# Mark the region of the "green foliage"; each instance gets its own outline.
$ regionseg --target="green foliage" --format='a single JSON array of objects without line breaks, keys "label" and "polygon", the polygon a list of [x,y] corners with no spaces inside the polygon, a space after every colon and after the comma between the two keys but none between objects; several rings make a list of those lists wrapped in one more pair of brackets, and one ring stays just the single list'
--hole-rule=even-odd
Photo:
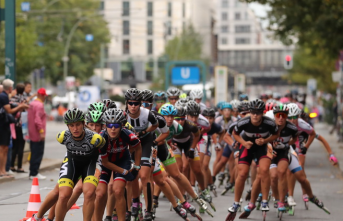
[{"label": "green foliage", "polygon": [[301,46],[307,46],[313,49],[313,52],[320,52],[332,58],[336,58],[339,50],[343,48],[343,37],[342,33],[343,29],[343,1],[339,0],[243,0],[246,2],[256,2],[268,5],[272,8],[268,13],[267,17],[270,24],[269,29],[273,31],[277,37],[287,44],[291,44],[298,40],[298,44]]},{"label": "green foliage", "polygon": [[[63,64],[62,60],[68,36],[73,26],[78,24],[75,32],[72,37],[69,51],[68,74],[84,80],[93,75],[93,69],[99,61],[100,55],[100,44],[105,44],[110,42],[110,34],[105,21],[98,11],[100,5],[100,1],[88,0],[61,0],[49,5],[54,1],[42,0],[25,0],[31,3],[31,12],[27,13],[21,12],[20,5],[23,0],[16,0],[17,12],[16,44],[17,48],[16,54],[17,58],[17,80],[24,80],[28,78],[30,73],[35,69],[45,66],[45,75],[53,84],[63,78]],[[84,39],[87,34],[92,34],[94,38],[93,42],[88,42]],[[0,54],[0,59],[1,63],[0,67],[3,71],[3,66],[4,54]],[[0,50],[3,50],[4,44],[4,38],[0,38]],[[0,34],[3,36],[3,26]]]}]

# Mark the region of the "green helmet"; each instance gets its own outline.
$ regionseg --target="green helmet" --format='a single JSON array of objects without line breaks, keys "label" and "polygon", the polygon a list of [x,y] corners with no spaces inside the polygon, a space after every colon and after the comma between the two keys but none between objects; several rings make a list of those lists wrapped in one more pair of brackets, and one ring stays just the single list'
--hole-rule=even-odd
[{"label": "green helmet", "polygon": [[78,108],[75,108],[71,109],[67,110],[67,111],[64,115],[64,120],[65,124],[75,123],[76,122],[80,122],[85,120],[85,116],[84,112],[78,109]]},{"label": "green helmet", "polygon": [[102,119],[103,112],[98,111],[96,110],[92,110],[87,113],[85,119],[87,124],[88,123],[97,123],[104,124],[104,121]]},{"label": "green helmet", "polygon": [[93,111],[93,110],[103,113],[106,109],[106,107],[104,103],[100,102],[96,102],[91,104],[90,104],[88,108],[88,111]]}]

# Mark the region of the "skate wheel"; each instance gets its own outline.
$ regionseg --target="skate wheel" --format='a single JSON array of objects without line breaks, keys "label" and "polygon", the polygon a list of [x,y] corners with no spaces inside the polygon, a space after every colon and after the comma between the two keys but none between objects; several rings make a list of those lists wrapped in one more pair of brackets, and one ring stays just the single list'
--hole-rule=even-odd
[{"label": "skate wheel", "polygon": [[212,209],[216,212],[216,209],[213,203],[211,201],[210,205]]},{"label": "skate wheel", "polygon": [[322,207],[322,208],[326,213],[330,215],[331,213],[326,207]]},{"label": "skate wheel", "polygon": [[207,209],[205,210],[207,213],[208,214],[212,217],[214,217],[212,213]]},{"label": "skate wheel", "polygon": [[195,217],[200,221],[202,221],[202,218],[199,214],[195,213],[194,214],[190,214],[194,217]]},{"label": "skate wheel", "polygon": [[227,217],[226,216],[226,221],[233,221],[235,219],[236,213],[229,213]]},{"label": "skate wheel", "polygon": [[250,213],[251,212],[248,212],[244,211],[239,217],[239,219],[247,219],[249,217]]},{"label": "skate wheel", "polygon": [[278,217],[280,221],[282,220],[282,216],[283,212],[281,211],[278,212]]},{"label": "skate wheel", "polygon": [[288,212],[289,212],[289,215],[294,216],[295,208],[295,206],[291,206]]},{"label": "skate wheel", "polygon": [[266,219],[266,214],[268,214],[264,211],[262,211],[263,219],[263,221],[267,220]]},{"label": "skate wheel", "polygon": [[305,206],[305,209],[308,210],[309,208],[308,202],[304,202]]}]

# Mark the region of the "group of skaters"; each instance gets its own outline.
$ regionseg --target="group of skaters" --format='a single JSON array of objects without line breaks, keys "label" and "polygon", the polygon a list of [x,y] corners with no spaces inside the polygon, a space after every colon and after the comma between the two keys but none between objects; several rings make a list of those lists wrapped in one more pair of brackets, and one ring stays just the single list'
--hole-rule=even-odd
[{"label": "group of skaters", "polygon": [[[330,155],[330,161],[336,165],[337,161],[328,143],[321,135],[316,133],[311,125],[300,117],[304,116],[299,103],[282,103],[278,100],[268,99],[264,101],[260,99],[249,100],[248,96],[242,93],[237,100],[229,102],[219,102],[214,109],[203,104],[203,90],[194,89],[187,94],[172,86],[165,92],[161,91],[154,93],[150,90],[128,89],[125,93],[125,110],[118,109],[115,102],[108,99],[90,104],[86,113],[76,108],[67,111],[63,118],[67,128],[58,134],[56,140],[67,148],[60,170],[59,180],[55,187],[46,197],[37,214],[33,214],[32,221],[52,220],[61,221],[65,219],[66,214],[82,193],[84,197],[83,210],[83,221],[139,220],[150,221],[155,219],[159,204],[158,200],[161,193],[170,201],[171,207],[182,219],[189,221],[188,214],[199,220],[206,214],[212,217],[216,209],[212,200],[212,195],[217,196],[215,183],[217,178],[220,186],[227,175],[227,183],[222,194],[234,189],[235,198],[226,220],[233,220],[242,205],[242,195],[247,178],[250,177],[251,186],[246,197],[248,203],[240,217],[246,219],[255,208],[261,209],[265,217],[269,210],[268,201],[273,198],[275,207],[281,216],[287,209],[294,213],[294,203],[293,193],[296,180],[300,183],[303,190],[303,198],[305,202],[310,201],[329,213],[322,202],[314,195],[304,170],[306,152],[315,138],[321,141]],[[210,160],[215,151],[212,172],[210,168]],[[199,212],[192,204],[199,204]],[[48,218],[43,217],[48,210]]]}]

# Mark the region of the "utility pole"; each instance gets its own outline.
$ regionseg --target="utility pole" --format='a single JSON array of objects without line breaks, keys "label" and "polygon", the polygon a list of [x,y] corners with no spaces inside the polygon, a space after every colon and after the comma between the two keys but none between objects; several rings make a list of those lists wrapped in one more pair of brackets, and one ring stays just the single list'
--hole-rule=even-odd
[{"label": "utility pole", "polygon": [[15,9],[16,1],[12,0],[6,0],[5,3],[5,78],[9,78],[15,82],[16,80],[16,56],[15,52],[16,48],[16,32],[15,30],[16,24]]}]

